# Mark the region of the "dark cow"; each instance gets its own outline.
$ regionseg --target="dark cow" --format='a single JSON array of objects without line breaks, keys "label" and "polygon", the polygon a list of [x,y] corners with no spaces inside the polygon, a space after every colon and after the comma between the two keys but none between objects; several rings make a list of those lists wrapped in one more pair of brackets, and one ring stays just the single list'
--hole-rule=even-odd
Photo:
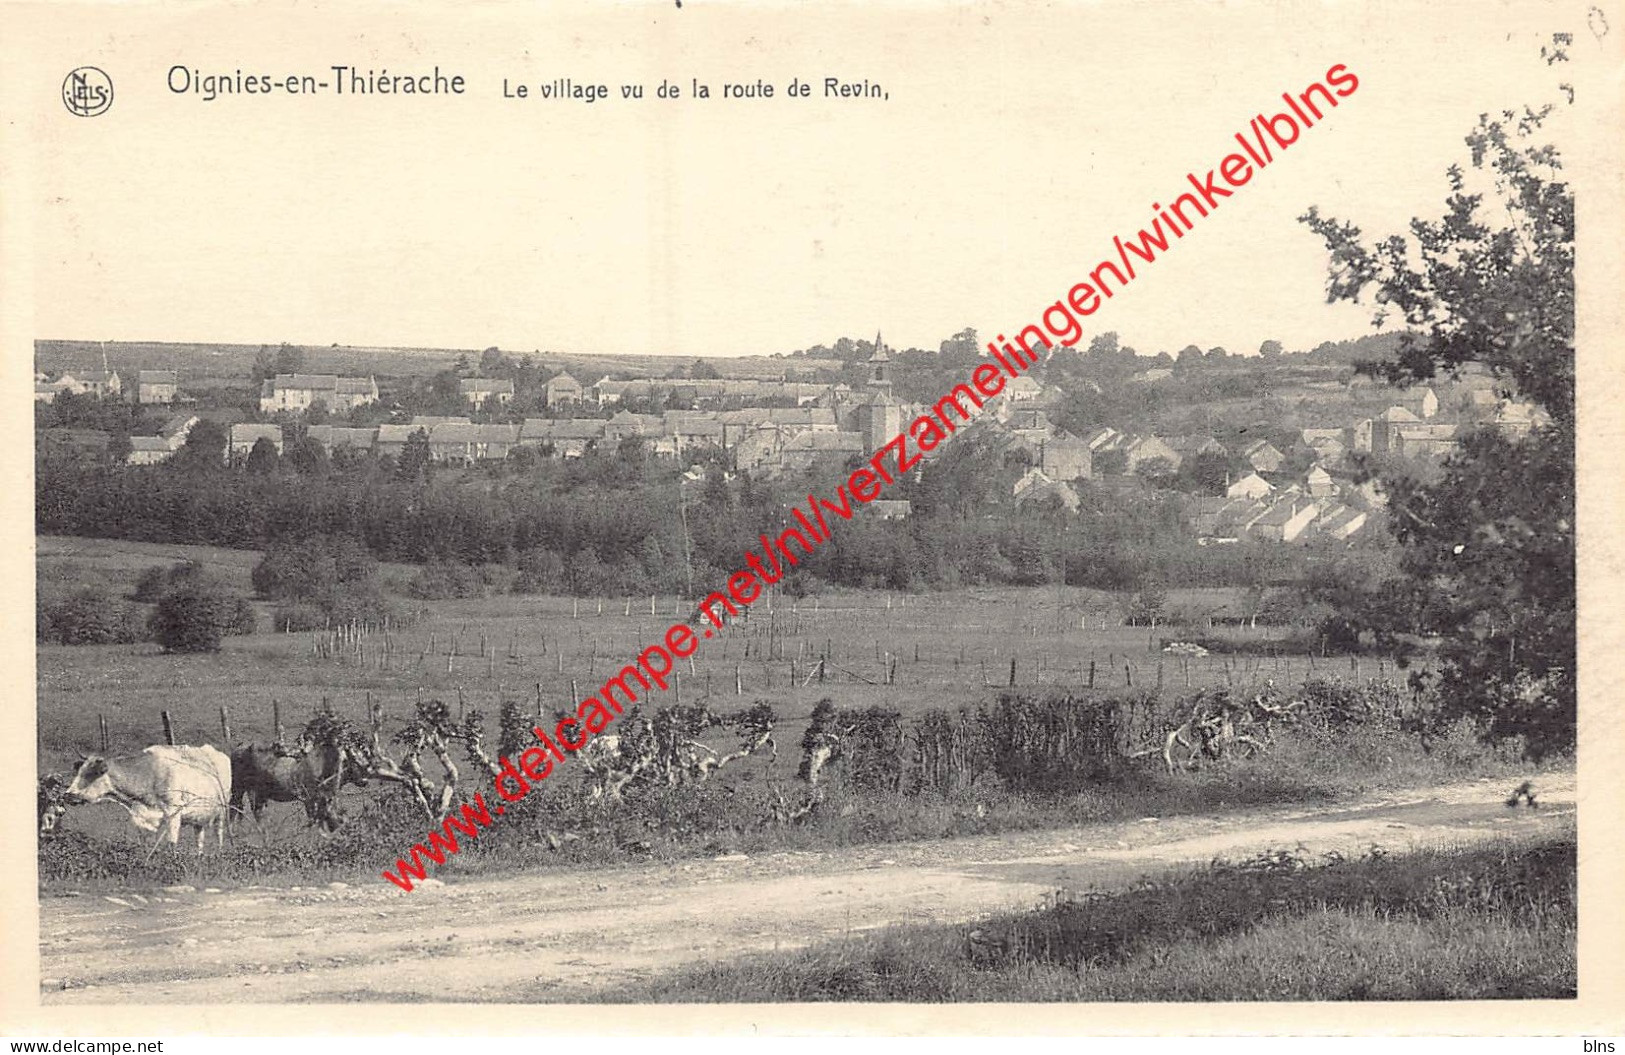
[{"label": "dark cow", "polygon": [[274,746],[247,743],[238,745],[231,755],[232,782],[231,803],[233,815],[243,815],[245,802],[257,820],[267,802],[301,802],[308,818],[327,832],[335,831],[341,822],[335,804],[338,792],[344,784],[366,785],[366,773],[347,749],[333,744],[307,744],[296,751],[283,751]]}]

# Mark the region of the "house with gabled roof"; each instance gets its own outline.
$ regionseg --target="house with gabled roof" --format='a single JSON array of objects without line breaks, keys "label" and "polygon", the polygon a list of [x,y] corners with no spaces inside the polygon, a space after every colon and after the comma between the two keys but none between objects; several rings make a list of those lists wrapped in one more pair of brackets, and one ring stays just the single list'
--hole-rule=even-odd
[{"label": "house with gabled roof", "polygon": [[1183,461],[1179,452],[1156,436],[1132,436],[1120,447],[1128,457],[1128,471],[1131,473],[1145,463],[1159,459],[1168,463],[1169,470],[1176,470]]},{"label": "house with gabled roof", "polygon": [[176,371],[168,370],[140,370],[137,375],[137,401],[142,404],[168,404],[174,402],[178,394],[178,375]]},{"label": "house with gabled roof", "polygon": [[1450,423],[1432,423],[1403,426],[1396,429],[1392,441],[1394,451],[1408,458],[1423,459],[1439,459],[1445,457],[1459,449],[1458,426]]},{"label": "house with gabled roof", "polygon": [[544,384],[545,406],[553,407],[582,401],[584,392],[582,385],[566,371],[562,371]]},{"label": "house with gabled roof", "polygon": [[1420,418],[1405,407],[1393,405],[1371,420],[1371,439],[1370,450],[1374,453],[1385,453],[1395,448],[1398,429],[1405,426],[1420,424]]},{"label": "house with gabled roof", "polygon": [[1311,467],[1305,477],[1305,489],[1309,495],[1319,498],[1331,496],[1337,492],[1336,484],[1332,476],[1318,464]]},{"label": "house with gabled roof", "polygon": [[400,457],[414,433],[422,431],[426,437],[431,426],[415,424],[383,424],[378,427],[374,442],[374,450],[379,456]]},{"label": "house with gabled roof", "polygon": [[122,391],[122,382],[117,372],[109,369],[93,369],[80,372],[78,379],[83,386],[82,392],[101,398],[118,397]]},{"label": "house with gabled roof", "polygon": [[1267,541],[1289,543],[1297,540],[1318,517],[1320,510],[1317,505],[1297,495],[1278,501],[1263,514],[1249,523],[1246,528],[1248,536]]},{"label": "house with gabled roof", "polygon": [[279,374],[261,383],[260,408],[263,413],[303,412],[319,401],[331,412],[339,413],[378,401],[379,395],[375,379],[321,374]]},{"label": "house with gabled roof", "polygon": [[519,438],[519,428],[514,425],[447,423],[430,427],[429,434],[431,457],[437,461],[455,464],[469,464],[481,461],[498,461],[506,459]]},{"label": "house with gabled roof", "polygon": [[176,414],[167,419],[157,436],[130,436],[131,449],[126,458],[126,464],[137,465],[156,464],[168,460],[184,445],[191,430],[200,420],[196,414]]},{"label": "house with gabled roof", "polygon": [[463,378],[459,382],[459,391],[465,401],[476,409],[482,408],[490,401],[504,406],[513,399],[515,392],[514,381],[507,379],[479,378]]},{"label": "house with gabled roof", "polygon": [[1261,473],[1272,473],[1278,471],[1285,460],[1284,454],[1266,440],[1257,440],[1243,448],[1242,456],[1255,471]]},{"label": "house with gabled roof", "polygon": [[1246,475],[1228,485],[1226,492],[1226,498],[1251,498],[1256,499],[1268,496],[1275,490],[1274,486],[1255,472]]},{"label": "house with gabled roof", "polygon": [[523,445],[550,446],[555,457],[568,458],[579,457],[604,442],[608,423],[599,419],[544,419],[530,418],[525,420],[519,435],[519,443]]},{"label": "house with gabled roof", "polygon": [[1361,530],[1368,521],[1368,512],[1343,505],[1334,505],[1326,510],[1315,524],[1315,532],[1321,536],[1339,540],[1346,540]]},{"label": "house with gabled roof", "polygon": [[822,459],[843,459],[855,454],[865,453],[867,449],[864,434],[856,432],[816,432],[808,431],[786,438],[780,447],[778,454],[778,464],[780,469],[796,470],[809,468]]},{"label": "house with gabled roof", "polygon": [[1229,451],[1225,446],[1209,434],[1192,434],[1168,437],[1163,441],[1183,458],[1193,458],[1200,455],[1215,455],[1221,457],[1228,457]]},{"label": "house with gabled roof", "polygon": [[263,439],[270,442],[279,456],[283,450],[283,435],[281,427],[275,424],[247,423],[240,423],[231,426],[228,435],[229,444],[226,458],[233,464],[239,464],[247,459],[256,443]]}]

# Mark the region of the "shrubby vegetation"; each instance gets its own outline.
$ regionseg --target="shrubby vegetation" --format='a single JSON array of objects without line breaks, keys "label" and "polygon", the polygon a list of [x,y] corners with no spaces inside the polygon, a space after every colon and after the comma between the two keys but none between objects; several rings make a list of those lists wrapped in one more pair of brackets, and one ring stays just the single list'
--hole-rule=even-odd
[{"label": "shrubby vegetation", "polygon": [[248,599],[229,592],[201,577],[190,577],[165,592],[156,604],[148,622],[150,634],[167,652],[218,652],[224,636],[251,633],[255,628],[255,613]]},{"label": "shrubby vegetation", "polygon": [[36,597],[36,636],[39,641],[71,645],[129,643],[146,639],[146,630],[137,607],[117,599],[106,587],[89,586],[64,595],[50,596],[42,592]]},{"label": "shrubby vegetation", "polygon": [[168,566],[153,566],[141,574],[128,599],[116,597],[107,587],[96,585],[62,592],[48,581],[38,583],[35,632],[38,640],[66,644],[119,644],[153,640],[169,651],[217,651],[224,636],[253,633],[257,619],[251,602],[191,561]]}]

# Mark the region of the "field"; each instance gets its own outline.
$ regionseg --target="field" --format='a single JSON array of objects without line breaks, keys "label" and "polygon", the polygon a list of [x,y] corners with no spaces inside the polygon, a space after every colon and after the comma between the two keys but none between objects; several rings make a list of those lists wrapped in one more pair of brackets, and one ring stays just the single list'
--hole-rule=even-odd
[{"label": "field", "polygon": [[[226,384],[246,385],[260,345],[108,341],[105,345],[109,364],[129,386],[135,371],[146,369],[178,369],[181,386],[192,390]],[[303,372],[379,377],[424,376],[452,367],[462,355],[477,363],[482,349],[405,348],[331,345],[301,347],[305,355]],[[693,360],[668,356],[627,354],[601,355],[573,354],[507,348],[502,351],[513,359],[529,353],[549,368],[564,368],[585,385],[607,374],[663,378],[676,367],[687,367]],[[816,360],[774,359],[764,355],[709,359],[721,376],[728,378],[792,379],[810,377],[818,367],[840,368],[840,364]],[[42,340],[35,343],[35,368],[53,372],[101,368],[103,345],[98,341]],[[281,342],[269,337],[266,343],[275,348]]]},{"label": "field", "polygon": [[[268,608],[261,614],[261,633],[228,639],[219,655],[163,655],[155,644],[38,647],[41,763],[46,772],[65,767],[78,751],[99,748],[98,717],[106,716],[113,751],[136,750],[161,739],[160,710],[170,711],[179,743],[219,741],[219,707],[228,706],[234,738],[264,740],[272,733],[272,701],[293,730],[326,699],[342,715],[364,722],[369,695],[384,702],[386,715],[405,716],[419,697],[482,711],[492,728],[502,699],[522,699],[545,715],[591,693],[692,610],[692,603],[669,596],[631,598],[582,599],[499,595],[492,598],[417,602],[418,618],[386,635],[375,631],[329,655],[316,654],[318,634],[273,632]],[[910,714],[985,703],[1000,686],[1068,688],[1111,695],[1131,688],[1179,690],[1226,684],[1299,684],[1308,676],[1393,677],[1393,666],[1369,659],[1163,655],[1156,645],[1178,631],[1122,626],[1121,598],[1091,590],[1048,588],[971,590],[947,594],[909,595],[841,591],[798,602],[775,596],[701,646],[657,704],[704,702],[720,712],[767,700],[780,716],[777,741],[792,752],[816,701],[829,696],[842,707],[882,706]],[[148,567],[195,559],[246,593],[257,553],[201,547],[41,536],[38,551],[39,576],[57,587],[98,581],[122,592]],[[413,569],[385,565],[384,581],[402,581]],[[1268,648],[1269,631],[1257,630],[1260,648]]]}]

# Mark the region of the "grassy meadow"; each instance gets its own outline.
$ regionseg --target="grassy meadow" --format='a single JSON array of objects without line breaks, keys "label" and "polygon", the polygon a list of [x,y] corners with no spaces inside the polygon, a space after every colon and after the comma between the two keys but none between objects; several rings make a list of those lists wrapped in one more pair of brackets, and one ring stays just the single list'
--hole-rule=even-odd
[{"label": "grassy meadow", "polygon": [[[280,704],[285,725],[293,728],[326,699],[342,714],[361,721],[368,693],[384,701],[386,713],[407,714],[418,696],[478,709],[494,721],[501,699],[540,700],[545,714],[570,704],[573,690],[585,697],[692,610],[692,602],[666,595],[629,598],[582,599],[504,594],[487,598],[399,602],[416,616],[389,633],[389,653],[379,632],[330,656],[317,654],[313,632],[275,632],[269,606],[262,606],[259,633],[229,638],[216,655],[164,655],[155,644],[42,646],[37,650],[41,761],[48,769],[99,745],[98,716],[107,717],[113,750],[136,750],[158,740],[160,710],[170,711],[180,743],[218,740],[220,705],[228,706],[236,739],[263,739],[271,734],[272,700]],[[885,706],[906,714],[984,703],[997,688],[1015,685],[1088,690],[1092,666],[1095,691],[1104,694],[1162,686],[1171,691],[1225,684],[1296,684],[1311,676],[1394,677],[1394,667],[1372,659],[1163,655],[1157,645],[1178,630],[1121,626],[1121,597],[1083,588],[1001,588],[919,596],[841,590],[797,602],[777,595],[710,639],[678,669],[675,687],[649,699],[656,705],[703,702],[725,711],[766,699],[780,715],[779,743],[794,745],[816,701],[827,696],[843,707]],[[125,593],[146,568],[193,559],[247,594],[257,552],[95,539],[40,537],[37,558],[40,580],[59,590],[96,582]],[[416,568],[384,565],[381,580],[400,589]],[[1227,591],[1175,591],[1174,603],[1193,603],[1202,592],[1216,605]],[[1271,632],[1262,629],[1250,632],[1267,649]],[[829,657],[821,683],[815,670],[822,655]]]},{"label": "grassy meadow", "polygon": [[[800,824],[773,820],[784,799],[799,795],[800,742],[815,704],[826,696],[845,709],[880,706],[914,717],[934,708],[975,710],[1009,685],[1012,659],[1017,687],[1087,694],[1092,663],[1096,696],[1111,697],[1162,685],[1168,699],[1220,684],[1297,686],[1307,678],[1395,677],[1392,666],[1306,656],[1168,656],[1155,648],[1172,631],[1121,626],[1121,598],[1089,590],[982,589],[938,596],[837,591],[797,602],[779,596],[705,642],[671,688],[641,701],[645,713],[679,701],[726,713],[765,699],[778,713],[776,762],[760,754],[730,767],[708,785],[650,789],[623,804],[585,803],[571,766],[458,862],[468,870],[601,864],[643,855],[674,859],[698,853],[766,851],[928,839],[1290,802],[1328,801],[1385,786],[1416,785],[1517,770],[1524,764],[1484,748],[1467,733],[1429,745],[1395,728],[1301,731],[1259,758],[1171,777],[1155,757],[1106,783],[1052,795],[1024,795],[988,780],[941,795],[848,786],[832,772],[824,807]],[[41,773],[67,773],[80,753],[98,750],[104,718],[112,753],[132,753],[162,741],[161,711],[171,714],[178,743],[223,743],[220,709],[227,708],[233,741],[271,741],[275,707],[292,734],[323,704],[365,729],[369,698],[383,703],[386,737],[399,729],[420,698],[480,712],[492,750],[504,699],[546,716],[591,692],[691,609],[688,601],[667,597],[602,600],[506,595],[480,599],[417,601],[403,595],[415,567],[384,565],[379,576],[407,615],[405,625],[368,635],[333,652],[316,648],[321,632],[277,632],[262,604],[259,633],[227,637],[219,654],[166,655],[154,644],[37,646],[38,752]],[[71,810],[41,867],[43,881],[204,878],[215,881],[370,874],[422,835],[422,816],[372,789],[347,788],[340,807],[356,819],[338,840],[318,840],[296,805],[276,806],[218,859],[142,861],[135,832],[116,808]],[[96,582],[124,595],[146,569],[192,559],[247,594],[256,553],[177,545],[42,536],[37,542],[40,589],[56,591]],[[720,753],[737,747],[730,734],[716,729],[701,738]],[[467,796],[485,786],[456,751]],[[567,829],[580,835],[560,848],[554,836]],[[831,657],[820,684],[815,660]]]}]

